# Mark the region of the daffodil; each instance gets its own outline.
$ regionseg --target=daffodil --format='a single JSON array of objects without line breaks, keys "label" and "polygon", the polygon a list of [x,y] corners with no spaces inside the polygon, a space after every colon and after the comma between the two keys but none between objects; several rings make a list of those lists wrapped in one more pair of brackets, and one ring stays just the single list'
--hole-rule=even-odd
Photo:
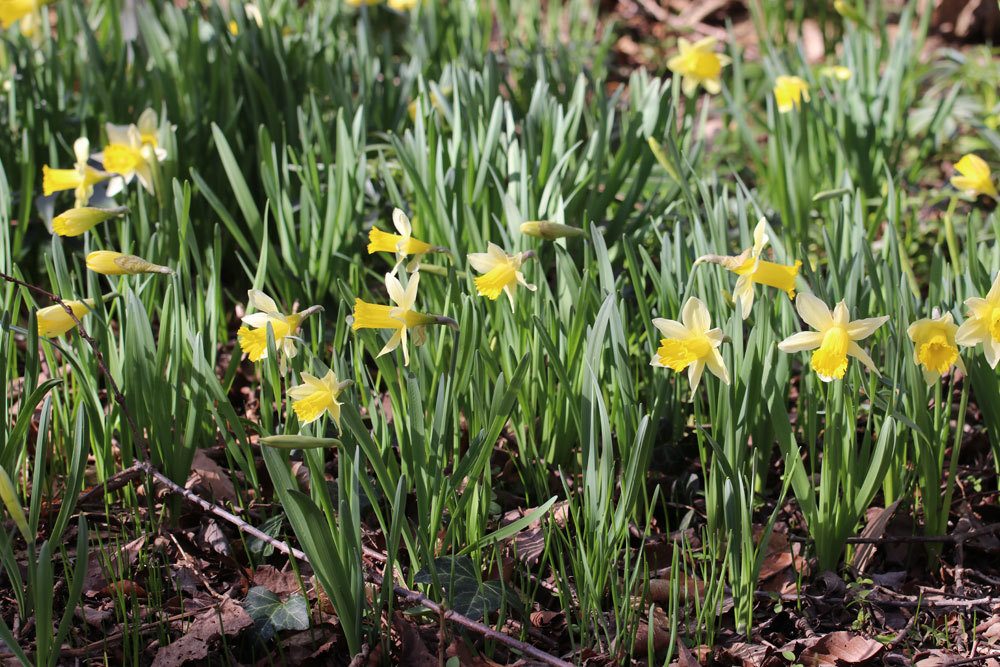
[{"label": "daffodil", "polygon": [[716,40],[712,37],[706,37],[693,44],[684,38],[678,39],[679,54],[671,58],[667,64],[668,68],[676,74],[682,77],[682,90],[686,96],[692,96],[700,84],[709,94],[718,94],[721,89],[720,77],[722,68],[731,62],[729,57],[723,54],[719,54],[714,51]]},{"label": "daffodil", "polygon": [[520,226],[520,231],[524,234],[545,240],[555,240],[559,238],[570,237],[580,237],[585,235],[585,231],[580,228],[558,223],[547,221],[525,221]]},{"label": "daffodil", "polygon": [[339,381],[334,371],[330,369],[323,378],[319,378],[307,372],[301,372],[302,384],[291,387],[287,392],[292,401],[292,407],[297,417],[302,424],[307,424],[317,420],[325,413],[329,413],[340,430],[341,402],[337,400],[341,392],[353,383],[351,380]]},{"label": "daffodil", "polygon": [[825,66],[819,69],[820,76],[829,78],[833,78],[840,81],[847,81],[851,79],[853,74],[851,70],[844,66],[834,65],[836,66]]},{"label": "daffodil", "polygon": [[101,155],[104,167],[107,172],[121,176],[126,184],[136,177],[142,186],[151,194],[155,194],[153,166],[158,159],[158,149],[143,141],[142,134],[136,125],[120,126],[107,123],[106,128],[108,143]]},{"label": "daffodil", "polygon": [[531,251],[509,255],[501,248],[495,244],[489,243],[487,253],[472,253],[468,255],[469,264],[478,272],[483,274],[474,280],[478,293],[492,300],[496,300],[502,292],[506,292],[512,308],[514,304],[514,288],[519,284],[531,291],[535,291],[537,286],[527,283],[520,269],[525,261],[535,255]]},{"label": "daffodil", "polygon": [[411,10],[415,8],[419,5],[419,0],[388,0],[387,5],[390,9],[402,12]]},{"label": "daffodil", "polygon": [[809,293],[798,294],[795,303],[796,309],[804,322],[815,330],[796,333],[779,343],[779,350],[788,353],[816,350],[812,356],[811,365],[823,382],[842,379],[848,366],[848,356],[860,360],[870,371],[879,374],[871,357],[856,343],[871,335],[888,320],[888,316],[851,321],[849,311],[844,301],[838,302],[832,313],[823,301]]},{"label": "daffodil", "polygon": [[0,0],[0,25],[3,29],[7,29],[20,19],[39,10],[43,6],[50,4],[55,0]]},{"label": "daffodil", "polygon": [[986,195],[994,199],[1000,198],[996,187],[993,182],[989,166],[983,159],[976,155],[971,153],[963,156],[954,166],[959,175],[953,176],[950,181],[955,188],[963,191],[972,196]]},{"label": "daffodil", "polygon": [[[452,86],[442,86],[440,89],[440,97],[435,90],[430,90],[430,95],[431,107],[439,112],[443,111],[444,107],[442,97],[450,96],[453,90]],[[411,120],[415,121],[418,109],[419,98],[412,100],[408,105],[408,114]]]},{"label": "daffodil", "polygon": [[412,237],[412,227],[409,219],[403,211],[397,208],[393,212],[393,225],[399,233],[395,234],[387,233],[373,226],[370,232],[367,249],[368,253],[386,252],[395,253],[397,260],[397,268],[408,257],[412,257],[407,266],[407,270],[415,270],[421,256],[428,253],[441,252],[449,252],[446,248],[435,246]]},{"label": "daffodil", "polygon": [[[36,310],[36,319],[38,335],[46,337],[56,337],[61,336],[76,326],[76,322],[60,303]],[[95,299],[64,301],[65,305],[71,309],[77,320],[82,320],[95,306]]]},{"label": "daffodil", "polygon": [[718,264],[739,275],[734,291],[734,297],[740,309],[741,316],[744,320],[749,316],[754,300],[754,284],[761,284],[773,287],[785,292],[791,300],[795,298],[795,286],[801,263],[798,259],[793,265],[782,265],[762,259],[762,253],[769,241],[766,229],[766,221],[762,218],[754,228],[754,245],[736,256],[705,255],[697,259],[695,265],[705,262]]},{"label": "daffodil", "polygon": [[379,4],[382,0],[344,0],[345,4],[348,6],[357,8],[363,5],[366,6],[371,6]]},{"label": "daffodil", "polygon": [[928,385],[933,384],[954,365],[965,372],[965,366],[959,354],[956,338],[958,327],[954,322],[951,312],[939,317],[935,311],[932,317],[921,319],[909,325],[907,332],[914,345],[914,359],[916,364],[922,368],[924,378]]},{"label": "daffodil", "polygon": [[85,207],[93,192],[94,185],[108,178],[109,174],[91,167],[87,164],[90,157],[89,152],[90,145],[88,139],[81,137],[74,142],[74,150],[76,161],[73,169],[53,169],[47,165],[43,165],[43,192],[46,197],[60,191],[75,190],[75,207]]},{"label": "daffodil", "polygon": [[170,274],[174,273],[170,268],[152,263],[137,256],[110,251],[95,251],[88,254],[86,258],[86,265],[88,269],[97,273],[107,275],[130,275],[146,273],[155,273]]},{"label": "daffodil", "polygon": [[108,209],[89,207],[81,207],[68,210],[54,217],[52,221],[52,229],[57,235],[70,237],[82,235],[98,224],[123,214],[129,210],[125,207],[120,207]]},{"label": "daffodil", "polygon": [[313,306],[300,312],[287,315],[280,312],[274,300],[259,290],[251,289],[248,293],[248,305],[260,312],[245,315],[242,319],[243,324],[237,332],[237,338],[243,351],[247,353],[251,361],[256,362],[267,357],[267,326],[271,327],[276,349],[283,353],[281,360],[283,371],[285,359],[292,359],[298,354],[294,338],[303,320],[311,314],[322,310],[321,306]]},{"label": "daffodil", "polygon": [[966,300],[965,305],[968,309],[966,321],[959,326],[955,336],[956,343],[964,347],[974,347],[981,342],[988,363],[991,368],[995,368],[1000,360],[1000,274],[998,274],[985,298],[973,297]]},{"label": "daffodil", "polygon": [[[167,151],[160,146],[160,128],[158,114],[151,108],[146,108],[139,116],[134,126],[138,130],[140,143],[144,146],[148,145],[153,148],[156,159],[161,162],[167,158]],[[129,135],[131,125],[118,125],[107,123],[106,130],[110,143],[128,143],[132,140]]]},{"label": "daffodil", "polygon": [[415,271],[410,277],[405,290],[396,275],[389,273],[385,274],[385,287],[393,306],[369,303],[359,298],[355,301],[354,311],[350,323],[354,331],[369,328],[394,330],[393,334],[377,356],[382,356],[402,346],[405,366],[410,362],[407,344],[408,337],[412,331],[414,345],[419,346],[425,342],[426,338],[425,326],[435,324],[445,324],[457,329],[457,323],[446,317],[420,313],[413,309],[416,298],[420,274]]},{"label": "daffodil", "polygon": [[718,348],[724,340],[724,335],[720,328],[711,328],[711,318],[707,308],[701,300],[695,297],[690,297],[683,306],[680,321],[660,318],[653,319],[653,323],[663,336],[657,349],[651,360],[651,366],[667,368],[679,372],[687,369],[692,396],[699,384],[703,373],[706,367],[727,386],[730,382],[729,374]]},{"label": "daffodil", "polygon": [[775,78],[775,85],[773,89],[779,112],[784,113],[800,108],[802,101],[810,102],[809,88],[808,83],[799,77],[782,75]]}]

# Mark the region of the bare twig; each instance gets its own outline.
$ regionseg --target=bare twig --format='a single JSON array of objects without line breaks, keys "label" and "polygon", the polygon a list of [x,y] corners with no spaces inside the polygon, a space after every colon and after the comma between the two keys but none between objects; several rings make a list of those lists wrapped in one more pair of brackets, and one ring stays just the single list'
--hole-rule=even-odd
[{"label": "bare twig", "polygon": [[[872,544],[876,545],[902,543],[929,543],[962,544],[978,537],[1000,533],[1000,522],[977,528],[945,535],[922,535],[900,536],[865,537],[856,536],[847,538],[847,544]],[[811,537],[795,536],[788,536],[789,542],[804,543],[809,543],[813,541]]]},{"label": "bare twig", "polygon": [[[100,492],[93,488],[79,499],[85,502],[101,493],[121,487],[140,476],[152,477],[172,491],[211,514],[235,526],[242,531],[272,546],[279,551],[298,560],[308,563],[309,559],[304,552],[270,536],[223,508],[205,500],[162,474],[146,460],[141,460],[129,468],[118,473],[108,480],[110,484],[102,485]],[[405,601],[422,606],[439,615],[442,619],[465,628],[541,662],[558,667],[570,667],[569,663],[452,610],[448,610],[421,593],[393,584],[393,592]],[[4,273],[0,271],[0,278],[40,294],[60,305],[72,318],[81,337],[90,344],[99,368],[106,377],[111,392],[119,404],[136,443],[142,445],[142,453],[146,454],[145,440],[131,416],[122,393],[105,364],[103,355],[98,344],[86,331],[71,309],[58,295]],[[378,586],[383,584],[383,576],[365,567],[367,577]],[[365,553],[384,562],[387,558],[380,553],[367,547],[363,547]]]}]

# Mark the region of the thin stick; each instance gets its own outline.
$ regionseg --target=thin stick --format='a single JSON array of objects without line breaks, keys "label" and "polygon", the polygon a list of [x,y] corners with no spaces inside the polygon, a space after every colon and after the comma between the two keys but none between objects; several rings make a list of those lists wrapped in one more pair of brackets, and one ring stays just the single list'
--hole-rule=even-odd
[{"label": "thin stick", "polygon": [[[235,526],[244,532],[270,545],[285,554],[307,563],[309,559],[304,552],[270,536],[223,508],[201,498],[196,494],[174,482],[157,470],[142,456],[139,461],[129,468],[118,473],[108,480],[111,484],[102,485],[100,493],[124,486],[131,480],[142,475],[153,478],[174,492],[213,515]],[[546,664],[558,667],[573,667],[569,663],[476,621],[451,610],[447,610],[421,593],[393,584],[394,593],[401,598],[414,604],[419,604],[439,615],[443,619],[477,633]],[[126,405],[125,399],[118,386],[105,364],[103,355],[96,341],[86,331],[74,312],[58,295],[4,273],[0,271],[0,278],[40,294],[60,305],[71,317],[81,337],[88,342],[94,354],[99,368],[106,377],[111,391],[120,406],[136,443],[142,445],[143,455],[147,452],[146,444]],[[378,573],[365,568],[367,577],[375,584],[381,586],[384,578]],[[363,546],[365,554],[371,552],[376,559],[386,562],[385,555]],[[99,494],[95,488],[82,495],[80,500],[87,501]]]},{"label": "thin stick", "polygon": [[[874,545],[901,543],[947,543],[960,544],[982,536],[995,534],[1000,531],[1000,521],[979,528],[947,535],[922,535],[900,536],[866,537],[855,536],[847,538],[847,544],[876,544]],[[804,543],[809,543],[813,541],[811,537],[795,536],[788,536],[789,542]]]},{"label": "thin stick", "polygon": [[140,450],[137,457],[141,460],[148,458],[148,447],[146,442],[127,408],[125,399],[117,384],[105,363],[103,354],[97,342],[84,328],[82,323],[72,310],[61,297],[47,290],[14,277],[0,271],[0,279],[20,286],[37,293],[47,298],[62,307],[73,321],[80,336],[90,345],[98,367],[105,376],[112,394],[119,405],[131,432],[135,443]]}]

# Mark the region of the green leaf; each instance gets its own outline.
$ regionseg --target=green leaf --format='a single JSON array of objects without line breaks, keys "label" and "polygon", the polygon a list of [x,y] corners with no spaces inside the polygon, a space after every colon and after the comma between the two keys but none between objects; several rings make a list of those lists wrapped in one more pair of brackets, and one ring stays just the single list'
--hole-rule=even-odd
[{"label": "green leaf", "polygon": [[285,630],[306,630],[309,626],[308,606],[304,597],[300,595],[294,595],[282,602],[276,594],[262,586],[257,586],[250,589],[242,605],[254,622],[258,635],[262,641],[269,641],[277,632]]},{"label": "green leaf", "polygon": [[[443,556],[433,560],[433,568],[422,570],[415,575],[413,582],[423,584],[432,584],[436,572],[449,602],[449,607],[458,613],[474,620],[480,620],[488,614],[498,611],[506,595],[501,581],[480,582],[477,570],[469,556]],[[447,582],[442,578],[447,574]]]}]

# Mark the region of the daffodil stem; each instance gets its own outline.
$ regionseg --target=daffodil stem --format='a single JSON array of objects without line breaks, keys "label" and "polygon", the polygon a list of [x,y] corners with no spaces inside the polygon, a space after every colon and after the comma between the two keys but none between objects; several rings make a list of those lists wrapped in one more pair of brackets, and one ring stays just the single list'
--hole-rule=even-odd
[{"label": "daffodil stem", "polygon": [[944,216],[945,238],[954,275],[962,272],[960,254],[958,250],[957,240],[953,223],[953,216],[957,202],[957,198],[952,197],[947,211]]}]

